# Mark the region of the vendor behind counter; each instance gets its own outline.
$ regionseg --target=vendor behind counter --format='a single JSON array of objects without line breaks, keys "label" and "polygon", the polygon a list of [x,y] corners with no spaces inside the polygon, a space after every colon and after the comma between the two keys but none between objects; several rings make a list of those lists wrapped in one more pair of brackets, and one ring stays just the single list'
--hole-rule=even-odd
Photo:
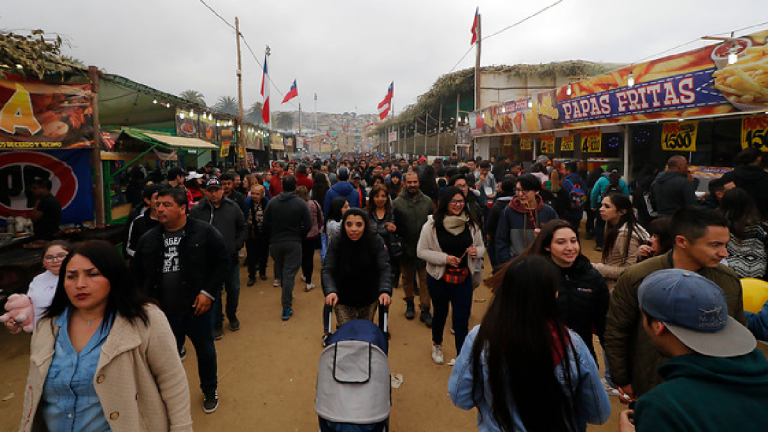
[{"label": "vendor behind counter", "polygon": [[58,199],[51,193],[52,185],[51,181],[47,179],[37,179],[32,184],[30,190],[33,196],[36,200],[35,204],[30,215],[33,225],[35,240],[53,240],[55,235],[58,233],[61,222],[61,216],[62,206]]}]

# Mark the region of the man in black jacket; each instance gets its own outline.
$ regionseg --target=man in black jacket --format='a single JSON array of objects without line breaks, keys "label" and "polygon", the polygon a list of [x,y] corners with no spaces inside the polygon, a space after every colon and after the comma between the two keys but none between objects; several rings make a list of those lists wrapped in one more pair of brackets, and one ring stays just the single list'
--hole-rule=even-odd
[{"label": "man in black jacket", "polygon": [[755,148],[747,148],[740,152],[735,159],[737,166],[734,170],[723,175],[724,184],[732,182],[738,187],[744,189],[754,201],[764,219],[768,217],[768,173],[762,168],[762,151]]},{"label": "man in black jacket", "polygon": [[[223,196],[222,182],[216,178],[212,178],[207,181],[204,192],[205,198],[189,212],[192,218],[208,223],[215,227],[223,237],[227,248],[227,255],[230,260],[230,266],[226,273],[224,288],[227,296],[226,313],[230,330],[235,331],[239,330],[240,323],[236,315],[239,302],[240,282],[238,251],[243,247],[246,235],[246,222],[240,207],[232,200]],[[221,296],[217,296],[214,304],[215,316],[214,337],[217,341],[223,337],[223,325],[222,300]]]},{"label": "man in black jacket", "polygon": [[289,320],[293,314],[292,306],[294,281],[302,260],[302,241],[310,230],[312,225],[308,206],[305,201],[295,195],[296,179],[293,175],[286,175],[282,181],[282,192],[268,202],[264,215],[264,231],[270,234],[270,248],[274,263],[275,280],[273,286],[282,286],[282,317],[284,321]]},{"label": "man in black jacket", "polygon": [[147,294],[156,299],[165,313],[176,338],[179,352],[183,360],[186,354],[184,347],[185,337],[189,337],[196,350],[201,388],[204,394],[204,412],[213,413],[218,408],[217,383],[217,361],[213,335],[214,314],[211,308],[212,302],[219,296],[223,282],[230,264],[225,244],[221,235],[212,225],[186,217],[187,203],[186,191],[176,188],[159,191],[157,214],[160,225],[147,232],[139,241],[136,252],[131,262],[131,269]]},{"label": "man in black jacket", "polygon": [[669,158],[666,166],[667,170],[658,174],[651,187],[651,202],[654,210],[658,213],[659,217],[671,217],[676,210],[682,207],[691,207],[696,206],[698,202],[695,194],[696,186],[689,178],[688,163],[684,156],[676,155]]}]

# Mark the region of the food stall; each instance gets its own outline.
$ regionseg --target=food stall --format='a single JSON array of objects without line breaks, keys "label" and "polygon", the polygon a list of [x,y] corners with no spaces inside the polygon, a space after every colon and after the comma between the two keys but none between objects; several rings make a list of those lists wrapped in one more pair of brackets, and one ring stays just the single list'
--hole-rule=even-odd
[{"label": "food stall", "polygon": [[762,65],[768,57],[768,30],[644,63],[625,66],[610,72],[516,100],[488,107],[473,113],[470,124],[475,142],[488,155],[492,148],[518,159],[531,160],[544,153],[556,160],[580,160],[592,164],[618,163],[626,177],[635,168],[649,162],[660,169],[671,155],[685,155],[692,165],[703,167],[703,172],[713,167],[732,166],[734,156],[743,148],[754,147],[768,151],[764,142],[768,129],[768,90],[765,86],[768,72]]}]

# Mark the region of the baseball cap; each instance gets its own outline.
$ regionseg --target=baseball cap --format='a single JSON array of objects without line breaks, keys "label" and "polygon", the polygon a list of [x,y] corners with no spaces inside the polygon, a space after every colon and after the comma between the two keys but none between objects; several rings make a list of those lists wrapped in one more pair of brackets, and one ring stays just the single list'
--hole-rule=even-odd
[{"label": "baseball cap", "polygon": [[645,278],[639,287],[638,298],[641,308],[653,317],[665,324],[671,333],[690,349],[704,355],[715,357],[732,357],[747,354],[756,348],[756,341],[751,332],[728,314],[726,298],[721,288],[710,280],[694,272],[678,269],[659,270]]},{"label": "baseball cap", "polygon": [[361,179],[361,176],[359,172],[356,171],[352,173],[351,176],[352,179]]},{"label": "baseball cap", "polygon": [[420,156],[419,162],[425,162],[427,161],[426,157],[422,156],[421,158]]},{"label": "baseball cap", "polygon": [[186,176],[186,180],[188,181],[194,179],[198,179],[203,177],[203,174],[198,174],[197,172],[193,171],[192,171]]},{"label": "baseball cap", "polygon": [[343,181],[344,181],[348,180],[349,176],[349,170],[345,167],[340,167],[337,171],[337,179]]},{"label": "baseball cap", "polygon": [[220,188],[222,187],[221,183],[219,179],[215,177],[213,177],[206,182],[205,187],[207,189],[216,188]]}]

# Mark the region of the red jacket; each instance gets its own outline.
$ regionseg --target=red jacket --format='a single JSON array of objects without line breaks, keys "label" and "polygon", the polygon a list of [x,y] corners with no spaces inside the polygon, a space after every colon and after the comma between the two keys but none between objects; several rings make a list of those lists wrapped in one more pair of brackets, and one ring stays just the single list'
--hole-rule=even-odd
[{"label": "red jacket", "polygon": [[282,177],[278,178],[277,174],[273,175],[270,181],[269,191],[271,197],[275,197],[282,192],[283,189],[282,184]]},{"label": "red jacket", "polygon": [[309,178],[308,178],[307,174],[299,173],[297,173],[295,177],[296,177],[297,183],[297,188],[300,186],[305,186],[307,190],[307,191],[311,191],[313,186],[313,180]]}]

